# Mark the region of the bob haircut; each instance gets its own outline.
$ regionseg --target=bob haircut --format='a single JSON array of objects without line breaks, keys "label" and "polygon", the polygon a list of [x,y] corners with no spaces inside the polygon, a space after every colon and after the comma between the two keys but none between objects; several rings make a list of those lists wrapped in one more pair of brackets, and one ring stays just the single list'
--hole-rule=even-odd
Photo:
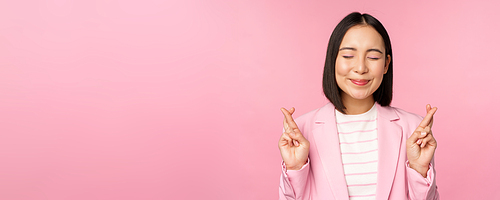
[{"label": "bob haircut", "polygon": [[385,47],[385,60],[390,54],[391,60],[389,64],[387,73],[383,75],[383,79],[381,84],[377,90],[373,94],[374,100],[382,106],[389,106],[392,100],[393,80],[393,60],[391,44],[388,33],[380,21],[368,14],[361,14],[358,12],[353,12],[345,17],[335,28],[332,33],[328,44],[322,84],[323,86],[323,91],[327,99],[334,105],[336,109],[345,114],[345,108],[340,95],[340,89],[336,82],[335,73],[335,65],[341,42],[347,31],[352,27],[358,25],[367,25],[372,27],[382,36]]}]

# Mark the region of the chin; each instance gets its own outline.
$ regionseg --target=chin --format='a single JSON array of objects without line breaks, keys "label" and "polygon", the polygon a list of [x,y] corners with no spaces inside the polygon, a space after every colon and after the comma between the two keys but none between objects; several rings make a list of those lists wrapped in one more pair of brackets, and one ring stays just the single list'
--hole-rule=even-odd
[{"label": "chin", "polygon": [[354,94],[352,93],[350,94],[351,98],[359,100],[363,100],[368,98],[372,96],[371,94],[365,94],[367,93],[359,94]]}]

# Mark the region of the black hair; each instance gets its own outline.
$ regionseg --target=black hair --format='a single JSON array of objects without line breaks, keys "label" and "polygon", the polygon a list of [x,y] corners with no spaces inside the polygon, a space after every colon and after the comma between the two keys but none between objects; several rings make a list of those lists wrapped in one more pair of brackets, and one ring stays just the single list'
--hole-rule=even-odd
[{"label": "black hair", "polygon": [[336,82],[335,73],[335,65],[341,42],[347,31],[352,27],[358,25],[367,25],[372,27],[382,36],[385,47],[385,60],[389,56],[391,56],[391,60],[388,66],[387,73],[384,74],[382,82],[378,89],[373,94],[374,100],[382,106],[389,106],[392,100],[393,72],[393,60],[391,44],[388,33],[380,21],[368,14],[362,14],[358,12],[353,12],[342,19],[332,32],[327,49],[327,53],[326,58],[323,76],[323,91],[327,99],[334,105],[336,109],[345,114],[345,107],[342,101],[340,93],[340,89]]}]

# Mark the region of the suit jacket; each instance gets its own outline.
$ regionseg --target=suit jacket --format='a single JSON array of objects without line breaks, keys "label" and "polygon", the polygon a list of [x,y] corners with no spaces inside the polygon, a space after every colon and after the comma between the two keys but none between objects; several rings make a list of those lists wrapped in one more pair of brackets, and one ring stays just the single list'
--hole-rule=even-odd
[{"label": "suit jacket", "polygon": [[[280,183],[280,190],[279,194],[280,200],[324,200],[328,199],[343,200],[349,199],[346,181],[344,175],[336,123],[335,110],[334,105],[330,103],[295,119],[297,124],[302,133],[310,143],[309,158],[308,163],[299,170],[287,170],[283,162]],[[433,200],[439,199],[435,178],[435,172],[432,160],[426,178],[408,166],[406,150],[406,141],[421,122],[422,117],[393,107],[383,107],[377,104],[378,148],[379,153],[376,195],[376,200],[403,200],[407,199],[414,200],[420,199]]]}]

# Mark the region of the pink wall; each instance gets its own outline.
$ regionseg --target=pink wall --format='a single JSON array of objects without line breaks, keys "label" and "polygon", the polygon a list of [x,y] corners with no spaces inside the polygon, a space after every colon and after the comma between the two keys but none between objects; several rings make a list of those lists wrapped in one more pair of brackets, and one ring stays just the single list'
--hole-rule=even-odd
[{"label": "pink wall", "polygon": [[37,199],[61,200],[66,199],[277,199],[281,159],[277,145],[281,132],[282,117],[279,107],[297,107],[297,116],[327,103],[321,91],[321,76],[329,35],[340,19],[352,11],[368,12],[382,21],[388,30],[393,43],[395,67],[395,106],[423,115],[426,102],[439,107],[435,120],[434,133],[439,145],[436,154],[437,179],[442,199],[500,199],[499,167],[500,135],[493,128],[500,116],[499,63],[500,32],[497,11],[500,6],[498,1],[451,1],[407,2],[351,1],[347,3],[327,1],[189,1],[167,2],[160,0],[134,1],[102,0],[67,0],[27,1],[0,2],[0,199],[32,200]]}]

